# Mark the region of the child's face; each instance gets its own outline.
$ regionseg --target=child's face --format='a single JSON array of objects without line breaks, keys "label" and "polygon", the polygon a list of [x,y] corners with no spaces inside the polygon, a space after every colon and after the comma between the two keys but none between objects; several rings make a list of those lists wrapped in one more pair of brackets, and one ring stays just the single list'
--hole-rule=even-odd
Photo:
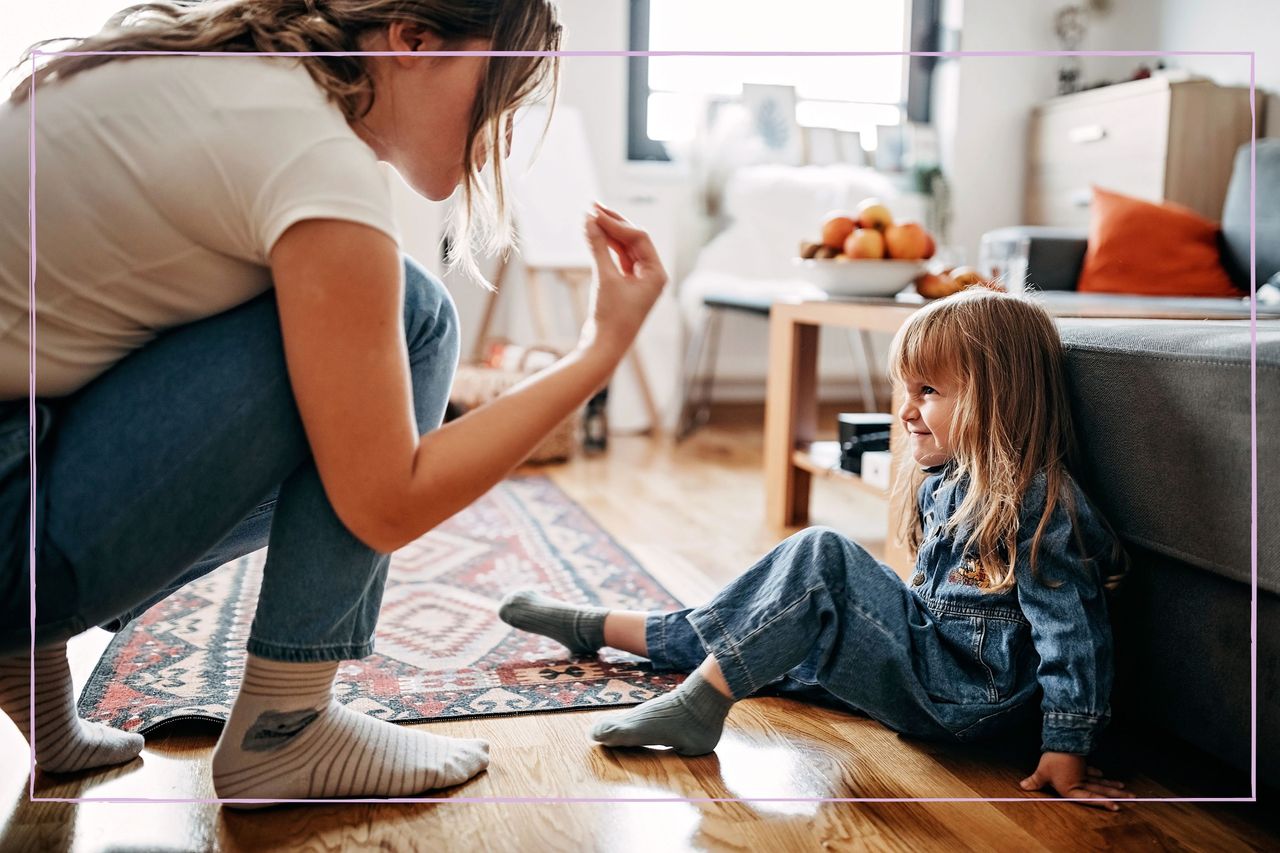
[{"label": "child's face", "polygon": [[931,467],[948,461],[952,457],[951,431],[958,388],[953,381],[942,381],[937,378],[904,377],[904,400],[897,413],[907,431],[910,450],[916,463],[924,467]]}]

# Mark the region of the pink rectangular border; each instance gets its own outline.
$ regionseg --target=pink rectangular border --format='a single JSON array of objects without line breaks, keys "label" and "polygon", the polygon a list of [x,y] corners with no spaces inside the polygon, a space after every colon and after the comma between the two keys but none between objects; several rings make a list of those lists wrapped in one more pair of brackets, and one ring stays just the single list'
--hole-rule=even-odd
[{"label": "pink rectangular border", "polygon": [[[813,802],[834,803],[981,802],[1070,803],[1053,796],[941,798],[521,798],[484,797],[325,799],[254,799],[44,798],[35,797],[35,630],[36,594],[35,525],[36,475],[35,424],[35,283],[37,263],[35,182],[36,174],[36,88],[34,76],[38,57],[104,55],[154,56],[165,55],[224,57],[271,56],[420,56],[424,54],[387,51],[353,52],[248,52],[240,53],[181,51],[35,51],[31,55],[29,148],[29,380],[30,517],[29,522],[31,666],[31,734],[28,794],[30,802],[103,803],[283,804],[288,803],[586,803],[635,802]],[[1251,544],[1251,722],[1250,767],[1251,795],[1247,797],[1194,797],[1136,798],[1122,802],[1257,802],[1257,600],[1258,594],[1257,429],[1256,171],[1257,116],[1256,111],[1256,51],[860,51],[854,52],[804,51],[436,51],[438,56],[583,56],[610,57],[695,56],[923,56],[946,58],[970,57],[1087,56],[1248,56],[1250,61],[1250,284]]]}]

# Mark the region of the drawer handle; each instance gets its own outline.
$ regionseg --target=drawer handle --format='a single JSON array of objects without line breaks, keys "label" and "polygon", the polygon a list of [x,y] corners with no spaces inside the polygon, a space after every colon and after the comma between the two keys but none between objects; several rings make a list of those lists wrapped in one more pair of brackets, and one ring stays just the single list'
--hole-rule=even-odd
[{"label": "drawer handle", "polygon": [[1092,191],[1087,188],[1080,188],[1071,192],[1069,196],[1071,205],[1077,208],[1087,208],[1091,205],[1092,197]]},{"label": "drawer handle", "polygon": [[1071,142],[1078,144],[1084,144],[1101,141],[1107,136],[1106,129],[1100,125],[1095,124],[1091,125],[1084,125],[1071,128],[1068,133],[1068,137]]}]

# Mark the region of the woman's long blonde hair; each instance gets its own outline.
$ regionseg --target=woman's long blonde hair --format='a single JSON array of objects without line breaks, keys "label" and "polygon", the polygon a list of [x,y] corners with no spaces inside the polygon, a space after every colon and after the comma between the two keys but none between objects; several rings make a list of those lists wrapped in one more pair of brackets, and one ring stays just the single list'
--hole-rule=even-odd
[{"label": "woman's long blonde hair", "polygon": [[[470,39],[487,39],[495,51],[558,51],[563,33],[553,0],[174,0],[133,5],[114,14],[98,33],[82,39],[48,39],[28,48],[22,60],[51,42],[73,42],[62,50],[87,51],[345,52],[360,51],[365,37],[399,20],[420,25],[439,35],[449,47]],[[455,205],[450,225],[449,262],[478,277],[473,251],[478,247],[487,253],[505,250],[511,243],[512,230],[503,169],[506,134],[516,108],[548,96],[553,109],[559,76],[559,56],[490,57],[471,118],[464,154],[463,204]],[[365,56],[311,56],[298,59],[350,122],[357,121],[369,112],[376,94]],[[20,103],[27,98],[32,83],[63,79],[107,62],[129,57],[93,56],[54,56],[16,86],[10,100]],[[492,191],[475,165],[486,159],[491,171]]]},{"label": "woman's long blonde hair", "polygon": [[[957,394],[950,434],[954,463],[953,476],[970,478],[966,495],[943,529],[949,535],[960,535],[995,592],[1012,588],[1023,499],[1039,471],[1046,475],[1047,498],[1030,546],[1030,568],[1035,572],[1041,539],[1059,503],[1074,517],[1076,509],[1070,484],[1078,459],[1067,388],[1062,344],[1051,316],[1028,298],[975,287],[930,304],[913,314],[894,337],[888,371],[896,387],[902,388],[907,377],[953,384]],[[926,474],[906,454],[892,499],[904,524],[898,535],[915,554],[923,536],[923,520],[915,497]],[[1125,557],[1115,536],[1111,564],[1122,571]],[[1086,554],[1077,529],[1077,543],[1087,560],[1098,556]],[[1103,577],[1108,586],[1115,586],[1118,574]]]}]

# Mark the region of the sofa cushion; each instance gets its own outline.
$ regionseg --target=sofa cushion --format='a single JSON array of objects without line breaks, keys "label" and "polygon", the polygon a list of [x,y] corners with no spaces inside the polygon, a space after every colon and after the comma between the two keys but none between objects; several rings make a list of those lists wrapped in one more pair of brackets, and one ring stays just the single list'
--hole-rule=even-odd
[{"label": "sofa cushion", "polygon": [[1221,264],[1218,225],[1187,208],[1171,203],[1157,204],[1095,187],[1087,248],[1078,285],[1078,291],[1141,294],[1157,296],[1223,297],[1237,294],[1237,290]]},{"label": "sofa cushion", "polygon": [[[1240,582],[1249,582],[1251,574],[1251,513],[1250,324],[1246,321],[1190,321],[1107,319],[1058,319],[1065,350],[1075,423],[1086,464],[1081,474],[1085,487],[1123,538]],[[1280,438],[1273,427],[1280,422],[1280,319],[1257,323],[1257,415],[1258,559],[1259,587],[1280,594]]]},{"label": "sofa cushion", "polygon": [[[1257,284],[1261,285],[1280,271],[1280,138],[1257,139],[1256,162],[1256,188],[1255,192]],[[1249,285],[1251,175],[1250,162],[1250,144],[1245,144],[1238,150],[1224,205],[1222,220],[1223,242],[1223,262],[1238,287],[1247,289]]]}]

